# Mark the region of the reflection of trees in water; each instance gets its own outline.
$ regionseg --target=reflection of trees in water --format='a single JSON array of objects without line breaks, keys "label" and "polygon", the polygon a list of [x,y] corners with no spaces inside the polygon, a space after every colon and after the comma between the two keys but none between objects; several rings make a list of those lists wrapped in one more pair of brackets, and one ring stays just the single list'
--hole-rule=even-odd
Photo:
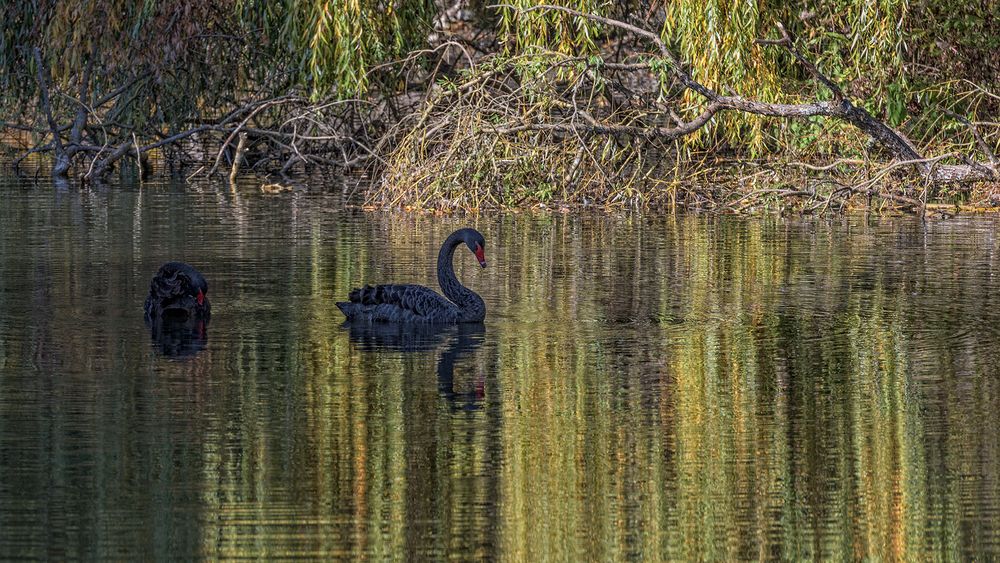
[{"label": "reflection of trees in water", "polygon": [[[503,457],[499,444],[500,418],[496,377],[486,377],[500,368],[489,353],[473,355],[484,343],[486,329],[482,323],[418,327],[387,324],[345,323],[352,347],[360,352],[365,362],[373,362],[362,371],[378,376],[377,388],[398,388],[401,403],[384,406],[389,409],[401,408],[397,434],[399,450],[384,450],[384,445],[373,443],[372,458],[390,457],[393,473],[365,483],[397,499],[391,502],[401,525],[395,550],[386,552],[418,559],[454,554],[496,553],[498,543],[499,466]],[[371,501],[369,516],[380,522],[380,501]],[[437,383],[434,387],[426,361],[432,359]]]},{"label": "reflection of trees in water", "polygon": [[[852,236],[840,238],[825,228],[801,241],[799,232],[771,251],[758,237],[780,234],[757,227],[721,234],[714,242],[729,258],[695,254],[694,276],[680,300],[690,303],[692,322],[665,328],[665,336],[678,343],[670,349],[676,387],[676,438],[678,478],[679,544],[697,545],[695,552],[725,557],[750,556],[767,547],[784,558],[827,557],[919,558],[928,551],[976,554],[990,537],[996,538],[985,512],[997,504],[996,483],[998,453],[995,440],[984,440],[967,421],[995,407],[997,374],[996,331],[989,328],[997,315],[976,310],[988,297],[989,281],[973,270],[960,279],[952,275],[949,254],[913,252],[922,237],[920,225],[888,233],[862,228]],[[728,532],[750,521],[775,532],[752,542],[750,538],[723,540]],[[969,384],[979,389],[960,400],[959,389]],[[956,474],[981,475],[954,486]],[[966,515],[946,518],[960,505]],[[984,327],[961,326],[976,318]],[[962,358],[962,367],[944,358]],[[973,299],[953,300],[956,293]]]},{"label": "reflection of trees in water", "polygon": [[[433,284],[434,239],[454,227],[459,219],[349,215],[280,198],[232,198],[227,190],[186,193],[179,208],[120,204],[135,194],[120,190],[76,192],[70,189],[38,212],[1,204],[0,263],[10,265],[0,280],[0,445],[13,455],[0,460],[0,538],[31,544],[22,554],[52,555],[45,547],[60,543],[65,555],[97,558],[113,550],[216,557],[287,555],[427,559],[456,554],[516,560],[562,559],[920,558],[921,549],[935,557],[989,558],[995,552],[1000,446],[990,424],[1000,406],[1000,310],[994,277],[1000,266],[991,233],[940,224],[839,225],[822,221],[526,217],[478,225],[495,242],[490,269],[467,276],[491,306],[489,336],[449,334],[422,353],[370,353],[337,329],[343,319],[331,303],[361,279],[389,278]],[[163,361],[152,354],[140,311],[150,271],[170,250],[195,248],[207,256],[220,313],[212,321],[212,346],[187,363]],[[108,278],[95,285],[92,264],[101,264]]]}]

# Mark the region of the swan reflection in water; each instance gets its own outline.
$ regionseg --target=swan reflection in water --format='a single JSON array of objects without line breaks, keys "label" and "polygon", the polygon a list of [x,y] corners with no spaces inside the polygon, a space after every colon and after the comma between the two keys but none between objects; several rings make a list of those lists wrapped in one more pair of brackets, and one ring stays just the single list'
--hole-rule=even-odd
[{"label": "swan reflection in water", "polygon": [[437,360],[437,380],[439,394],[451,404],[453,408],[468,410],[479,410],[485,395],[484,382],[477,379],[471,391],[460,392],[455,390],[454,381],[455,362],[472,354],[484,342],[485,328],[484,323],[464,323],[446,326],[436,325],[353,322],[344,322],[350,341],[362,351],[424,352],[440,350]]},{"label": "swan reflection in water", "polygon": [[195,317],[180,318],[167,316],[146,319],[154,349],[165,357],[180,359],[192,358],[206,348],[208,340],[208,319]]}]

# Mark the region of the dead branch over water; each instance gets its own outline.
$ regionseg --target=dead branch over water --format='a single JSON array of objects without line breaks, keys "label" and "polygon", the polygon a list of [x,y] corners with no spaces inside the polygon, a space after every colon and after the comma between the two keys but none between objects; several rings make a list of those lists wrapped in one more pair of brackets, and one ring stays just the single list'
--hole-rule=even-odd
[{"label": "dead branch over water", "polygon": [[[70,124],[59,123],[52,108],[52,90],[42,58],[36,54],[39,103],[48,127],[40,128],[31,123],[0,122],[0,128],[36,135],[37,140],[13,162],[15,168],[31,155],[51,154],[54,160],[52,174],[59,178],[73,173],[85,182],[101,182],[119,165],[125,166],[129,155],[137,156],[141,166],[149,154],[158,151],[168,166],[182,166],[192,163],[214,163],[210,167],[202,166],[191,175],[215,173],[224,160],[233,176],[246,161],[252,171],[285,174],[311,166],[354,168],[372,156],[365,143],[375,143],[380,133],[377,124],[388,121],[387,107],[367,100],[341,100],[334,102],[316,103],[301,95],[291,94],[271,98],[251,99],[215,119],[166,134],[156,129],[137,130],[115,121],[116,103],[149,77],[139,77],[100,97],[90,90],[89,69],[81,79],[79,96],[69,100],[77,109]],[[66,93],[55,92],[66,99]]]}]

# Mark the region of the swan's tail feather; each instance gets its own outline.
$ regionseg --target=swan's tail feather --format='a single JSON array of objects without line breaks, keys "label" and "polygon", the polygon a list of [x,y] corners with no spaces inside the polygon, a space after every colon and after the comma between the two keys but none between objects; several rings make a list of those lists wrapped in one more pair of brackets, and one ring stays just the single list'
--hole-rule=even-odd
[{"label": "swan's tail feather", "polygon": [[[353,303],[357,303],[361,302],[362,297],[362,293],[365,288],[357,288],[352,290],[349,294],[349,301]],[[342,304],[338,303],[338,306]]]},{"label": "swan's tail feather", "polygon": [[336,305],[344,315],[347,321],[363,321],[372,322],[372,312],[370,307],[354,302],[337,302]]},{"label": "swan's tail feather", "polygon": [[336,304],[348,320],[366,320],[370,322],[374,320],[377,307],[385,301],[389,296],[384,285],[373,286],[371,285],[366,285],[362,287],[354,289],[349,293],[349,302],[337,302]]}]

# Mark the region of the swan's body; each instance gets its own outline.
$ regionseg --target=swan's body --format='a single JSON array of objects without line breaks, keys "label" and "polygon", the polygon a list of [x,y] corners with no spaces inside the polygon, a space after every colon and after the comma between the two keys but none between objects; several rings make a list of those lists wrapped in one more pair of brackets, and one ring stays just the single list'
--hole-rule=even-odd
[{"label": "swan's body", "polygon": [[439,253],[437,268],[438,280],[444,296],[426,287],[412,284],[394,284],[367,286],[350,291],[348,302],[338,302],[337,305],[349,321],[409,323],[457,323],[482,322],[485,317],[485,304],[480,296],[460,283],[455,275],[452,262],[455,248],[464,243],[476,256],[483,268],[487,265],[484,256],[484,237],[476,229],[465,228],[455,232],[446,239]]},{"label": "swan's body", "polygon": [[144,305],[146,320],[152,321],[169,317],[179,319],[194,318],[207,320],[210,315],[210,305],[207,298],[208,284],[200,272],[188,264],[180,262],[169,262],[162,265],[150,282],[150,291]]}]

